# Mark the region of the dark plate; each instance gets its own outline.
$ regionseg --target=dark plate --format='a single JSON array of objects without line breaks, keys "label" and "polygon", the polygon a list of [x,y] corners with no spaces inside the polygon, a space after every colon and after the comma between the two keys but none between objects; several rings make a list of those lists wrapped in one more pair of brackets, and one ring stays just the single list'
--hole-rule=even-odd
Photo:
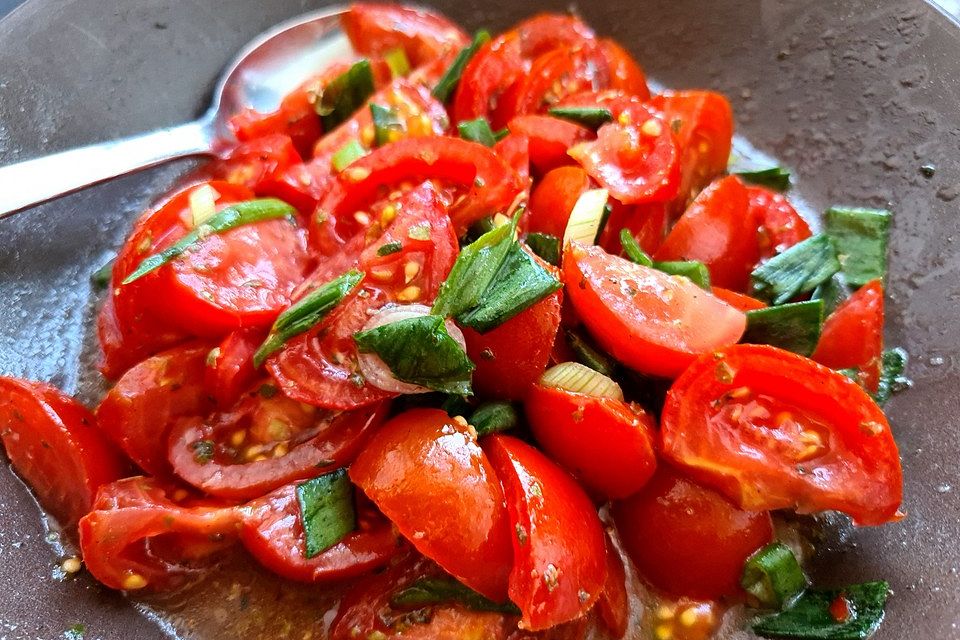
[{"label": "dark plate", "polygon": [[[895,591],[880,638],[960,639],[960,479],[957,472],[960,449],[960,266],[953,240],[960,235],[960,108],[960,27],[926,3],[750,0],[620,2],[593,0],[579,3],[583,15],[599,31],[619,39],[635,53],[652,77],[672,87],[714,87],[732,97],[740,132],[761,149],[779,157],[794,169],[800,195],[817,211],[834,202],[891,207],[895,212],[888,298],[888,343],[908,348],[915,388],[897,397],[889,406],[905,464],[907,520],[897,525],[848,533],[833,527],[814,562],[817,581],[828,585],[886,577]],[[271,24],[321,4],[294,0],[31,0],[0,24],[0,163],[187,120],[197,114],[217,72],[239,46]],[[47,380],[91,400],[101,384],[88,368],[91,318],[98,297],[87,278],[120,242],[131,219],[189,165],[182,163],[103,185],[0,222],[0,373]],[[114,594],[95,586],[86,575],[62,584],[51,579],[59,558],[46,543],[36,507],[12,473],[0,472],[0,636],[8,638],[57,638],[75,622],[85,623],[88,638],[155,638],[162,634]],[[566,9],[569,0],[529,3],[495,0],[437,3],[469,27],[504,27],[535,9]],[[919,166],[935,164],[936,176],[923,178]]]}]

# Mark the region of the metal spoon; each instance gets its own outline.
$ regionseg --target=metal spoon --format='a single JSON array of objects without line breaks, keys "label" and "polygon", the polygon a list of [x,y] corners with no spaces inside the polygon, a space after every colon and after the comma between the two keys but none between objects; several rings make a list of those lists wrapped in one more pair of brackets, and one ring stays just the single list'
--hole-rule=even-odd
[{"label": "metal spoon", "polygon": [[305,14],[277,25],[251,41],[226,68],[216,85],[211,106],[202,117],[193,122],[140,135],[78,148],[6,166],[0,168],[0,219],[29,207],[109,179],[178,158],[201,155],[214,155],[218,147],[234,138],[227,125],[232,116],[248,106],[264,113],[275,110],[283,97],[332,60],[349,54],[352,50],[346,37],[339,28],[339,18],[345,8],[329,8]]}]

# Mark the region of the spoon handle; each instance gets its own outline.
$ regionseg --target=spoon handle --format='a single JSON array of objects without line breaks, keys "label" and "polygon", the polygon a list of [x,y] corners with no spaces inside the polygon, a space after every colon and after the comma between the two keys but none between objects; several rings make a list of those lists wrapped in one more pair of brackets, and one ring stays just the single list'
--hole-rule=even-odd
[{"label": "spoon handle", "polygon": [[212,153],[213,135],[209,120],[204,119],[176,127],[161,129],[149,133],[77,148],[6,166],[0,168],[0,219],[23,209],[109,179],[178,158]]}]

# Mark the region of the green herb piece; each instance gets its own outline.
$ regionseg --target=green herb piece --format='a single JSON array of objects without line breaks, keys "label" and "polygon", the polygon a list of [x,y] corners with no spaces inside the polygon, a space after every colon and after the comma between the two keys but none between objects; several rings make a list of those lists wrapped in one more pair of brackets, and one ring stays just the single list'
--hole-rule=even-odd
[{"label": "green herb piece", "polygon": [[397,139],[396,133],[403,131],[403,125],[396,111],[392,108],[381,105],[372,102],[369,107],[371,112],[375,135],[374,136],[374,144],[377,148]]},{"label": "green herb piece", "polygon": [[[875,581],[851,586],[841,589],[807,591],[789,608],[784,611],[755,619],[752,623],[752,629],[758,635],[769,638],[787,638],[807,640],[863,640],[873,635],[879,627],[884,617],[884,608],[889,592],[889,585],[883,581]],[[837,621],[830,611],[830,605],[839,597],[847,599],[850,615],[845,621]]]},{"label": "green herb piece", "polygon": [[330,82],[323,90],[321,97],[315,104],[316,112],[320,116],[324,131],[329,132],[348,119],[365,103],[374,92],[374,81],[372,69],[369,61],[365,59],[355,63],[345,72]]},{"label": "green herb piece", "polygon": [[399,47],[388,51],[384,55],[384,59],[391,72],[391,78],[403,77],[410,73],[411,67],[409,60],[403,48]]},{"label": "green herb piece", "polygon": [[462,49],[438,82],[432,92],[433,97],[443,103],[447,103],[458,85],[463,72],[467,64],[483,44],[490,40],[490,34],[484,30],[479,30],[474,36],[471,44]]},{"label": "green herb piece", "polygon": [[505,127],[493,132],[493,135],[496,142],[498,142],[507,137],[510,133],[508,128]]},{"label": "green herb piece", "polygon": [[702,288],[708,290],[711,288],[709,271],[704,263],[697,261],[668,261],[666,262],[654,262],[653,267],[668,274],[686,277]]},{"label": "green herb piece", "polygon": [[111,280],[113,267],[115,262],[115,258],[112,258],[95,271],[90,277],[91,283],[96,289],[103,289],[109,286]]},{"label": "green herb piece", "polygon": [[279,315],[265,341],[254,354],[253,361],[258,369],[269,356],[280,349],[288,340],[309,330],[325,318],[364,278],[364,274],[357,270],[352,270],[312,291]]},{"label": "green herb piece", "polygon": [[491,128],[489,123],[485,117],[480,117],[474,120],[462,121],[457,125],[460,137],[463,139],[482,144],[488,147],[493,147],[497,141],[496,135]]},{"label": "green herb piece", "polygon": [[793,603],[809,586],[809,582],[792,550],[782,542],[776,541],[762,548],[749,557],[745,563],[741,579],[741,587],[756,598],[762,606],[779,610]]},{"label": "green herb piece", "polygon": [[609,109],[603,108],[581,107],[556,107],[548,109],[548,114],[561,119],[568,120],[592,129],[596,129],[604,124],[613,121],[612,113]]},{"label": "green herb piece", "polygon": [[830,238],[824,234],[819,234],[803,241],[772,258],[755,269],[751,275],[753,295],[777,305],[785,303],[799,294],[812,290],[841,269]]},{"label": "green herb piece", "polygon": [[746,343],[770,345],[809,357],[815,349],[821,333],[824,317],[824,305],[822,300],[812,300],[753,310],[746,312],[747,327],[741,341]]},{"label": "green herb piece", "polygon": [[617,368],[617,363],[608,355],[597,348],[581,334],[574,330],[569,330],[566,333],[568,343],[574,353],[576,361],[608,377],[613,377]]},{"label": "green herb piece", "polygon": [[192,443],[192,449],[194,453],[194,458],[197,463],[202,464],[206,464],[212,460],[215,452],[215,445],[213,441],[209,440],[200,440]]},{"label": "green herb piece", "polygon": [[63,632],[63,638],[66,640],[83,640],[86,629],[85,625],[81,623],[76,623]]},{"label": "green herb piece", "polygon": [[476,241],[483,235],[496,228],[497,226],[493,221],[493,216],[485,216],[472,223],[465,234],[460,240],[461,247],[466,246]]},{"label": "green herb piece", "polygon": [[873,209],[830,207],[825,214],[825,232],[833,242],[836,254],[847,282],[854,287],[859,287],[875,279],[884,278],[887,270],[887,249],[889,228],[892,215],[889,211]]},{"label": "green herb piece", "polygon": [[[908,354],[901,347],[883,351],[881,358],[881,369],[877,392],[869,392],[877,404],[882,407],[890,398],[893,394],[911,387],[913,382],[904,374],[908,360]],[[859,384],[861,380],[860,372],[856,369],[841,369],[840,372]]]},{"label": "green herb piece", "polygon": [[475,429],[479,437],[492,433],[513,429],[518,423],[518,417],[515,409],[511,404],[503,402],[489,402],[481,405],[473,412],[468,421]]},{"label": "green herb piece", "polygon": [[440,604],[456,603],[476,611],[486,611],[519,615],[519,609],[513,604],[509,602],[503,604],[495,603],[452,578],[438,577],[436,578],[422,578],[409,587],[395,594],[391,599],[391,606],[400,609],[417,609]]},{"label": "green herb piece", "polygon": [[623,251],[627,258],[632,261],[643,266],[653,267],[654,263],[650,256],[643,251],[639,244],[629,230],[625,228],[620,230],[620,238]]},{"label": "green herb piece", "polygon": [[345,468],[341,468],[300,484],[296,488],[297,499],[299,504],[306,546],[305,552],[306,558],[312,558],[335,545],[356,528],[356,517],[353,499],[353,490]]},{"label": "green herb piece", "polygon": [[458,416],[465,416],[471,413],[473,407],[464,396],[452,394],[445,394],[440,407],[452,417]]},{"label": "green herb piece", "polygon": [[824,316],[827,317],[841,304],[851,295],[852,291],[848,285],[842,272],[837,272],[833,276],[816,287],[811,294],[811,299],[822,300],[824,305]]},{"label": "green herb piece", "polygon": [[428,315],[401,320],[355,334],[354,339],[361,353],[375,353],[381,358],[398,380],[423,386],[438,391],[463,395],[471,395],[470,380],[474,366],[459,343],[451,337],[445,326],[444,317],[437,315]]},{"label": "green herb piece", "polygon": [[334,169],[338,172],[342,171],[353,162],[366,155],[367,151],[357,139],[352,139],[342,147],[332,156],[331,163]]},{"label": "green herb piece", "polygon": [[506,224],[492,229],[462,249],[450,273],[440,289],[432,309],[432,313],[448,317],[461,314],[477,306],[481,297],[496,276],[513,242],[514,224]]},{"label": "green herb piece", "polygon": [[554,266],[558,266],[560,261],[560,239],[550,234],[536,232],[532,232],[527,234],[524,240],[527,245],[534,253],[545,261]]},{"label": "green herb piece", "polygon": [[382,257],[396,253],[402,251],[402,243],[398,241],[393,241],[380,246],[377,251],[378,256]]},{"label": "green herb piece", "polygon": [[195,228],[174,244],[159,253],[151,255],[143,260],[134,272],[125,278],[121,284],[127,285],[152,272],[176,258],[209,235],[222,233],[240,226],[266,220],[288,217],[292,220],[296,211],[293,207],[278,199],[267,198],[247,201],[232,205],[222,210]]},{"label": "green herb piece", "polygon": [[785,191],[790,188],[790,171],[780,166],[775,166],[767,168],[734,171],[735,175],[741,177],[745,182],[769,188],[780,192]]}]

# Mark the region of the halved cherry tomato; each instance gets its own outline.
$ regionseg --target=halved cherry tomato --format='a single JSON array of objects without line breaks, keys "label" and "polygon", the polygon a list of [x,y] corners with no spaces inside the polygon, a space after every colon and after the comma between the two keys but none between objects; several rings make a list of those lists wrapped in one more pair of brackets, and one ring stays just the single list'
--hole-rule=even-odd
[{"label": "halved cherry tomato", "polygon": [[898,520],[902,493],[902,473],[896,444],[883,412],[858,385],[843,375],[793,353],[763,345],[737,345],[699,358],[672,386],[662,413],[663,454],[700,481],[714,488],[745,509],[795,509],[802,514],[834,509],[849,514],[858,525],[873,525]]},{"label": "halved cherry tomato", "polygon": [[747,186],[749,205],[748,217],[759,224],[759,239],[760,253],[763,258],[769,258],[810,237],[812,232],[806,222],[783,195],[758,186]]},{"label": "halved cherry tomato", "polygon": [[537,175],[543,175],[555,168],[573,163],[566,151],[575,144],[592,136],[590,130],[575,123],[544,115],[525,115],[513,118],[507,125],[512,134],[526,135],[530,140],[530,163]]},{"label": "halved cherry tomato", "polygon": [[365,444],[369,436],[383,421],[387,408],[383,403],[334,416],[277,394],[264,398],[261,387],[246,397],[233,411],[213,415],[208,420],[198,416],[182,419],[171,429],[168,451],[170,464],[178,477],[209,495],[232,499],[251,499],[291,482],[308,478],[349,464]]},{"label": "halved cherry tomato", "polygon": [[617,639],[621,638],[625,635],[629,622],[630,605],[626,585],[626,577],[625,568],[619,551],[607,533],[606,541],[607,575],[603,591],[595,606],[600,620],[612,638]]},{"label": "halved cherry tomato", "polygon": [[211,170],[216,177],[231,183],[244,186],[259,195],[268,195],[272,193],[273,184],[282,178],[285,172],[302,161],[290,137],[283,134],[271,134],[242,143],[230,151],[223,160],[213,163]]},{"label": "halved cherry tomato", "polygon": [[708,599],[733,598],[742,593],[739,583],[745,561],[752,553],[772,539],[773,529],[769,513],[740,510],[720,495],[685,478],[666,466],[661,466],[650,482],[638,494],[613,504],[613,514],[624,547],[642,577],[653,586],[669,595]]},{"label": "halved cherry tomato", "polygon": [[264,567],[285,578],[301,582],[317,583],[356,577],[385,565],[402,547],[389,522],[362,498],[357,506],[357,530],[349,534],[337,544],[316,556],[308,559],[305,554],[305,539],[295,483],[283,486],[245,505],[242,511],[241,543]]},{"label": "halved cherry tomato", "polygon": [[97,314],[97,332],[99,353],[97,368],[108,379],[116,379],[131,366],[143,359],[159,351],[171,347],[189,338],[185,333],[145,314],[142,310],[137,314],[139,322],[121,322],[117,315],[114,295],[111,291]]},{"label": "halved cherry tomato", "polygon": [[257,376],[253,363],[253,355],[266,338],[266,330],[251,328],[238,330],[227,335],[221,343],[207,356],[204,383],[207,394],[216,399],[218,406],[224,409],[232,406],[251,385]]},{"label": "halved cherry tomato", "polygon": [[588,40],[572,48],[555,48],[537,57],[519,82],[514,97],[514,114],[518,116],[540,113],[554,105],[565,97],[582,91],[606,88],[610,83],[608,61],[602,48],[592,41]]},{"label": "halved cherry tomato", "polygon": [[742,292],[748,286],[750,274],[760,257],[756,233],[757,222],[748,206],[747,190],[737,176],[728,176],[713,183],[701,192],[675,224],[655,255],[656,260],[698,260],[707,266],[712,284]]},{"label": "halved cherry tomato", "polygon": [[511,133],[496,143],[493,148],[494,152],[513,169],[522,185],[530,185],[530,140],[527,136],[522,134]]},{"label": "halved cherry tomato", "polygon": [[575,243],[564,252],[563,279],[567,293],[577,313],[601,347],[626,365],[641,372],[675,378],[698,355],[737,343],[746,327],[746,315],[707,293],[686,278],[671,276],[651,268],[641,266],[608,254],[598,247],[586,247]]},{"label": "halved cherry tomato", "polygon": [[476,442],[476,432],[439,410],[419,409],[405,412],[389,421],[350,467],[350,477],[418,550],[470,587],[499,603],[507,598],[507,575],[512,567],[507,512],[501,487],[487,458]]},{"label": "halved cherry tomato", "polygon": [[634,58],[613,39],[600,39],[600,45],[606,58],[609,71],[609,88],[616,91],[620,91],[628,95],[636,96],[642,100],[647,100],[650,96],[645,74]]},{"label": "halved cherry tomato", "polygon": [[649,254],[654,254],[663,242],[669,217],[667,203],[657,202],[644,203],[636,205],[624,205],[614,200],[610,202],[612,209],[608,219],[602,231],[598,244],[613,255],[620,255],[622,251],[620,231],[626,228],[645,252]]},{"label": "halved cherry tomato", "polygon": [[527,231],[551,234],[559,238],[563,237],[571,211],[579,198],[591,185],[590,178],[582,168],[575,166],[556,168],[547,173],[532,192],[528,207],[531,214],[527,217]]},{"label": "halved cherry tomato", "polygon": [[412,66],[418,66],[427,63],[450,50],[457,50],[467,45],[470,39],[456,24],[439,14],[425,9],[385,4],[365,3],[351,4],[349,10],[341,15],[341,24],[353,46],[360,54],[381,56],[397,48],[403,49]]},{"label": "halved cherry tomato", "polygon": [[836,308],[825,321],[818,344],[811,358],[815,361],[834,369],[849,368],[858,369],[864,388],[875,392],[878,388],[882,362],[884,310],[883,288],[880,280],[875,280],[866,284]]},{"label": "halved cherry tomato", "polygon": [[725,302],[731,306],[744,312],[766,308],[768,306],[763,302],[745,294],[714,286],[711,289],[711,293],[717,298]]},{"label": "halved cherry tomato", "polygon": [[478,395],[502,399],[520,400],[543,373],[548,363],[551,349],[559,328],[562,291],[557,291],[541,300],[501,325],[483,335],[468,327],[463,328],[468,355],[476,367],[473,373],[473,389]]},{"label": "halved cherry tomato", "polygon": [[102,486],[92,510],[79,521],[79,538],[85,566],[98,581],[110,588],[130,591],[143,589],[162,590],[182,585],[184,580],[204,568],[205,560],[234,542],[240,523],[238,510],[230,506],[204,501],[190,500],[187,491],[170,491],[151,478],[133,477]]},{"label": "halved cherry tomato", "polygon": [[497,434],[485,439],[483,447],[503,486],[510,518],[514,557],[509,579],[509,596],[522,612],[520,627],[534,631],[545,629],[583,616],[600,596],[606,579],[606,554],[604,532],[594,505],[575,481],[536,449],[515,438]]},{"label": "halved cherry tomato", "polygon": [[623,498],[639,490],[650,478],[656,467],[654,448],[655,420],[638,405],[608,398],[601,398],[536,384],[531,387],[524,402],[525,414],[535,438],[544,451],[588,487],[609,498]]},{"label": "halved cherry tomato", "polygon": [[169,466],[166,459],[167,437],[173,423],[178,417],[205,415],[214,408],[214,402],[204,388],[205,366],[210,347],[205,345],[190,344],[172,349],[147,359],[127,371],[107,394],[96,409],[96,417],[100,427],[140,468],[152,475],[169,475]]},{"label": "halved cherry tomato", "polygon": [[116,450],[97,429],[95,417],[82,405],[46,383],[24,381],[9,377],[0,377],[0,438],[12,466],[30,487],[43,507],[65,526],[73,526],[92,506],[99,486],[124,476],[128,467]]}]

